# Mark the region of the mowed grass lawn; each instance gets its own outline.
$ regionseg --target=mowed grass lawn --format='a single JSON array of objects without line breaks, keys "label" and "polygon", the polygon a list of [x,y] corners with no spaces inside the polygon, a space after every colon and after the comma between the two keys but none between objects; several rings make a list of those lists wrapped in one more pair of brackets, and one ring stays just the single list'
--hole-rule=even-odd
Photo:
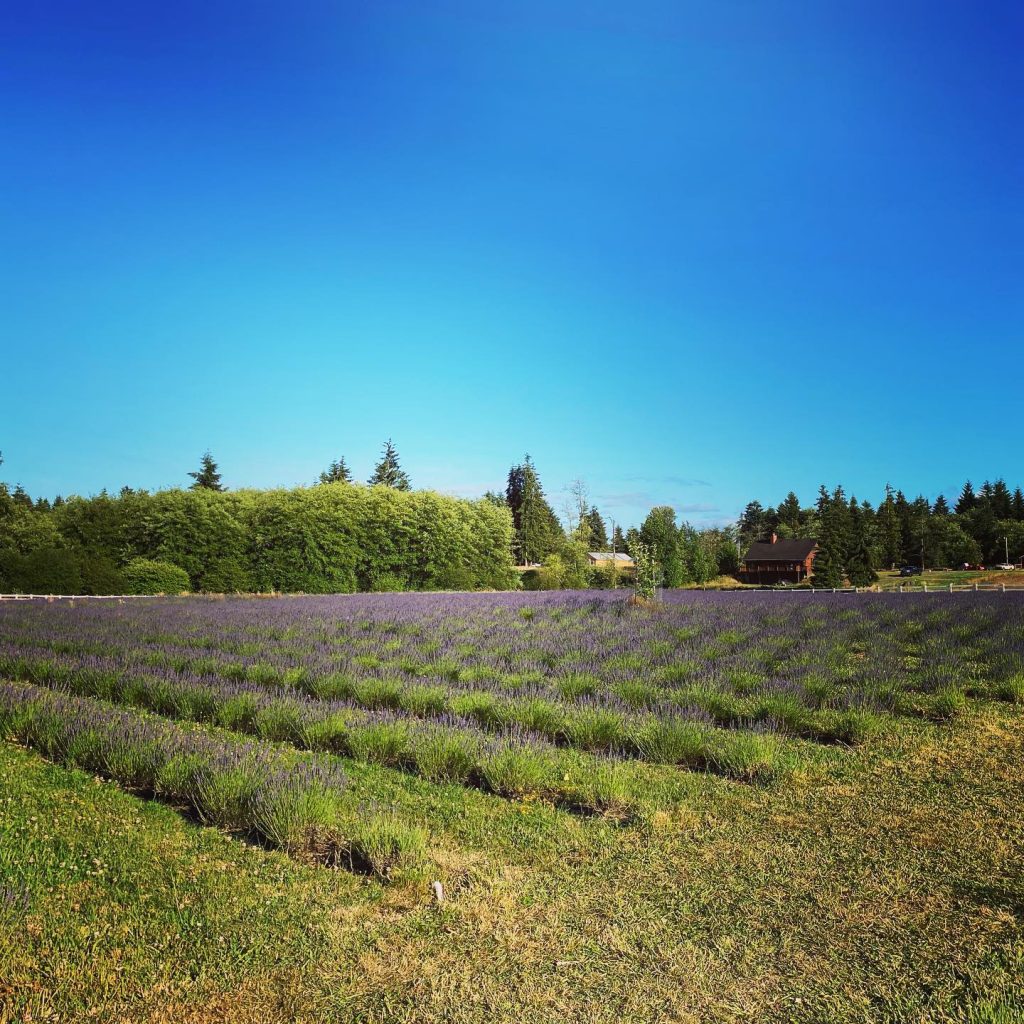
[{"label": "mowed grass lawn", "polygon": [[[304,861],[194,820],[182,807],[137,795],[86,771],[51,763],[11,739],[0,745],[0,1021],[555,1021],[1016,1021],[1024,1018],[1024,706],[990,698],[978,684],[958,713],[941,722],[919,713],[896,714],[857,747],[786,739],[798,752],[779,776],[754,782],[662,764],[642,765],[655,797],[637,795],[631,816],[578,813],[543,798],[514,799],[470,785],[432,781],[408,770],[343,757],[350,799],[418,823],[427,835],[427,863],[386,883],[372,876]],[[447,898],[438,906],[429,884],[442,879]],[[910,639],[921,657],[922,634],[909,629]],[[527,634],[537,620],[515,617]]]}]

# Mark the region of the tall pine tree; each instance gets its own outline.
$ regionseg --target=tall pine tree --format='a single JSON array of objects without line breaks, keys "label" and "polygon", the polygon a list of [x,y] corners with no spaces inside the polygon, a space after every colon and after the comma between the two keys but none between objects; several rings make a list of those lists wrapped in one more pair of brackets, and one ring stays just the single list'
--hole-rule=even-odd
[{"label": "tall pine tree", "polygon": [[970,511],[974,509],[977,503],[977,499],[971,482],[968,480],[963,487],[961,493],[955,506],[955,512],[959,515]]},{"label": "tall pine tree", "polygon": [[208,449],[201,458],[201,465],[199,470],[188,474],[194,481],[189,489],[196,490],[210,490],[219,492],[225,490],[221,484],[221,475],[217,464]]},{"label": "tall pine tree", "polygon": [[380,460],[377,464],[371,477],[368,482],[372,486],[385,486],[396,490],[408,491],[412,488],[408,475],[401,469],[397,451],[391,439],[387,439]]},{"label": "tall pine tree", "polygon": [[1024,521],[1024,493],[1018,486],[1013,493],[1011,504],[1011,514],[1013,519],[1019,522]]},{"label": "tall pine tree", "polygon": [[819,524],[818,548],[813,564],[812,582],[815,587],[831,588],[842,587],[844,580],[844,562],[845,550],[843,525],[837,513],[835,496],[829,494],[823,484],[820,488],[817,504],[817,513]]},{"label": "tall pine tree", "polygon": [[343,456],[336,461],[332,462],[326,471],[321,472],[319,476],[319,484],[344,483],[348,483],[352,482],[352,475]]},{"label": "tall pine tree", "polygon": [[593,551],[607,551],[609,542],[606,527],[604,521],[596,507],[592,506],[586,516],[590,528],[590,544]]},{"label": "tall pine tree", "polygon": [[799,536],[802,524],[801,509],[798,496],[791,490],[776,511],[780,535],[793,539]]},{"label": "tall pine tree", "polygon": [[506,500],[512,513],[515,532],[515,556],[521,564],[539,564],[547,555],[556,551],[563,539],[563,532],[557,517],[546,498],[535,467],[528,453],[522,463],[510,468],[506,488]]},{"label": "tall pine tree", "polygon": [[859,505],[855,498],[851,498],[849,509],[849,540],[846,564],[846,572],[851,585],[855,587],[871,586],[878,578],[874,567],[870,533],[870,525],[872,517],[870,507],[865,508]]},{"label": "tall pine tree", "polygon": [[876,515],[878,530],[878,541],[881,564],[893,568],[900,562],[902,549],[901,525],[895,502],[895,492],[887,482],[885,490],[885,499],[880,505]]}]

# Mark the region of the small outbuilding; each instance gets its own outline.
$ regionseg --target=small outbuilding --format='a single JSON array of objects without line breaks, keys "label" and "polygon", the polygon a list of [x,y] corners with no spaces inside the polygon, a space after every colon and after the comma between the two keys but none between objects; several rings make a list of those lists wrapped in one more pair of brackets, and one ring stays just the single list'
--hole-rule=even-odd
[{"label": "small outbuilding", "polygon": [[625,570],[634,568],[634,561],[628,554],[621,552],[588,552],[588,558],[589,564],[595,567],[606,567],[614,565],[617,568]]},{"label": "small outbuilding", "polygon": [[781,540],[773,532],[770,541],[752,543],[744,558],[742,574],[744,582],[758,584],[799,583],[811,576],[818,543],[812,539],[801,539]]}]

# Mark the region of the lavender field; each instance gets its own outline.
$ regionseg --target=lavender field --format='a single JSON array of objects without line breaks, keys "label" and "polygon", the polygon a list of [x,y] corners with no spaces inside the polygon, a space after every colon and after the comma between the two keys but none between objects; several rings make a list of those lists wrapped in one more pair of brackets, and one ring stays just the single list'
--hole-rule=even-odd
[{"label": "lavender field", "polygon": [[[858,792],[880,772],[894,778],[925,752],[963,742],[964,731],[998,718],[1004,731],[1024,700],[1024,594],[887,595],[742,593],[720,594],[678,591],[653,606],[635,606],[621,593],[376,595],[275,598],[156,598],[125,602],[0,603],[0,728],[5,738],[64,771],[82,770],[203,835],[240,839],[258,857],[279,849],[296,871],[407,895],[418,906],[436,878],[474,904],[501,863],[539,871],[567,891],[581,884],[565,865],[576,862],[584,878],[611,850],[646,860],[663,844],[707,842],[730,816],[755,851],[799,801],[830,801],[843,786],[859,795],[835,806],[842,816],[879,797]],[[11,909],[7,923],[32,919],[23,863],[9,832],[0,857]],[[690,892],[684,879],[667,880],[660,859],[640,884],[641,903]],[[729,905],[742,871],[721,897]]]}]

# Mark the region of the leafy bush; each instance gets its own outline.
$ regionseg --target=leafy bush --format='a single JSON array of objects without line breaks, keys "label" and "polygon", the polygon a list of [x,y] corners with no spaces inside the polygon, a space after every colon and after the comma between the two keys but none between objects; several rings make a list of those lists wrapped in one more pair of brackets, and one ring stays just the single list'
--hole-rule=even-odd
[{"label": "leafy bush", "polygon": [[393,816],[380,812],[366,814],[362,823],[358,825],[350,849],[350,855],[354,866],[370,872],[383,880],[391,879],[398,870],[413,871],[421,865],[425,858],[425,836],[422,830],[405,824]]},{"label": "leafy bush", "polygon": [[81,576],[81,593],[89,595],[108,595],[125,593],[126,582],[123,572],[112,558],[100,552],[90,552],[83,555],[80,562]]},{"label": "leafy bush", "polygon": [[228,556],[216,560],[202,576],[201,589],[208,593],[243,593],[251,590],[251,580],[248,570],[239,557]]},{"label": "leafy bush", "polygon": [[191,587],[190,579],[185,570],[171,563],[154,561],[140,558],[130,562],[124,569],[124,577],[126,585],[126,592],[134,594],[175,594],[189,591]]},{"label": "leafy bush", "polygon": [[0,553],[0,589],[23,593],[52,594],[82,594],[82,576],[79,556],[69,548],[38,548],[24,556],[10,549]]}]

